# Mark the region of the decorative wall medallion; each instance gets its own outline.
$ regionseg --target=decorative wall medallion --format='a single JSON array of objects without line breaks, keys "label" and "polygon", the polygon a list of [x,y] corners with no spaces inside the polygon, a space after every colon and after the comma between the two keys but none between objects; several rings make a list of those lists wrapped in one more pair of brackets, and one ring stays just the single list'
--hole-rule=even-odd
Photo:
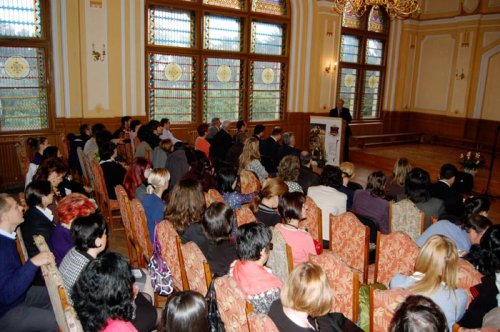
[{"label": "decorative wall medallion", "polygon": [[222,65],[217,68],[217,75],[216,73],[217,79],[221,82],[226,82],[230,81],[232,73],[230,67],[226,65]]},{"label": "decorative wall medallion", "polygon": [[369,85],[370,88],[374,89],[378,88],[378,77],[372,74],[369,79],[368,81]]},{"label": "decorative wall medallion", "polygon": [[164,71],[166,78],[170,81],[178,81],[182,75],[183,71],[181,67],[176,63],[175,62],[171,62],[166,66]]},{"label": "decorative wall medallion", "polygon": [[261,76],[262,80],[265,84],[269,84],[273,83],[274,79],[274,73],[273,69],[269,68],[265,68],[262,72]]},{"label": "decorative wall medallion", "polygon": [[5,61],[5,65],[4,66],[6,74],[10,77],[16,79],[21,79],[25,77],[29,74],[30,68],[28,61],[24,58],[20,56],[11,56]]},{"label": "decorative wall medallion", "polygon": [[462,7],[465,13],[470,14],[476,11],[480,1],[478,0],[463,0]]},{"label": "decorative wall medallion", "polygon": [[351,74],[349,74],[345,76],[344,81],[344,85],[347,87],[353,87],[355,83],[355,77]]}]

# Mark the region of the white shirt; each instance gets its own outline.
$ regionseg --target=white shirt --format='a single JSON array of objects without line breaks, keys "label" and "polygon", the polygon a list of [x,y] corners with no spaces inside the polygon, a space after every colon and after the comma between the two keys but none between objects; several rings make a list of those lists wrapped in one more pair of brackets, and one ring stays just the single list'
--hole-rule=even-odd
[{"label": "white shirt", "polygon": [[346,212],[347,196],[339,191],[333,188],[328,186],[321,185],[319,186],[315,186],[309,187],[308,192],[308,196],[311,197],[316,204],[322,211],[322,224],[323,240],[329,240],[329,235],[330,233],[329,228],[330,224],[329,219],[329,215],[332,214],[336,216],[342,214]]},{"label": "white shirt", "polygon": [[164,129],[162,134],[160,135],[160,139],[162,140],[167,139],[171,139],[173,144],[174,144],[180,141],[181,140],[176,139],[173,134],[172,134],[170,130]]},{"label": "white shirt", "polygon": [[53,221],[53,214],[51,210],[47,208],[42,208],[38,206],[35,207],[51,221]]},{"label": "white shirt", "polygon": [[14,232],[10,233],[0,228],[0,235],[2,235],[13,240],[17,239],[16,238],[16,232]]}]

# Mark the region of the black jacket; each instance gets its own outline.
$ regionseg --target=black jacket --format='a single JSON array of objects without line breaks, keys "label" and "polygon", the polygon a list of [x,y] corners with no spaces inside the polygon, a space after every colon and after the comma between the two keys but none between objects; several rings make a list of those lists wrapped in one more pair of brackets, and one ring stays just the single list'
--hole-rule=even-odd
[{"label": "black jacket", "polygon": [[[350,129],[350,124],[352,121],[352,117],[348,108],[343,107],[340,113],[340,117],[344,120],[346,121],[346,135],[349,136],[352,134],[351,127]],[[335,109],[330,110],[329,115],[331,117],[339,117],[339,113],[337,108],[333,108]]]},{"label": "black jacket", "polygon": [[24,213],[24,222],[20,225],[22,237],[28,253],[28,255],[30,258],[38,254],[39,250],[34,243],[33,236],[36,235],[42,235],[47,243],[49,243],[52,231],[55,227],[54,223],[45,216],[40,210],[35,207],[31,207]]},{"label": "black jacket", "polygon": [[277,166],[279,162],[278,155],[281,146],[274,138],[270,136],[260,142],[261,163],[266,169],[269,174],[273,174],[277,172]]},{"label": "black jacket", "polygon": [[445,183],[441,181],[439,181],[431,185],[430,190],[431,196],[443,200],[446,214],[450,214],[457,217],[461,218],[463,215],[465,210],[463,202],[463,196],[459,193],[454,190]]}]

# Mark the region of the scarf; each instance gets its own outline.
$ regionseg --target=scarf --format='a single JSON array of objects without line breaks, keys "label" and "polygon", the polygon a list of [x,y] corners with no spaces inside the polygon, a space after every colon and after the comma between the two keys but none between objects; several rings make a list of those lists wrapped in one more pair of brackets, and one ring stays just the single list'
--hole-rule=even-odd
[{"label": "scarf", "polygon": [[239,286],[247,296],[259,294],[274,288],[281,288],[282,282],[267,269],[251,261],[243,261],[239,260],[234,263],[232,271],[232,275]]}]

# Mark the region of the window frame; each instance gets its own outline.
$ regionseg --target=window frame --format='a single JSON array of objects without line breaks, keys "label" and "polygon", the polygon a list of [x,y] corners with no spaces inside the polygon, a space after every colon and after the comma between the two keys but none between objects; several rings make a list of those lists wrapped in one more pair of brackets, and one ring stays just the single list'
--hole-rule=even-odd
[{"label": "window frame", "polygon": [[[339,44],[339,59],[337,75],[337,91],[336,95],[337,99],[341,98],[340,93],[341,83],[341,72],[343,68],[356,69],[358,73],[356,80],[356,84],[354,109],[350,110],[354,121],[365,122],[377,120],[381,119],[387,64],[387,59],[390,25],[390,21],[388,16],[384,9],[380,8],[384,15],[386,27],[384,32],[376,32],[368,30],[368,22],[371,9],[365,12],[361,18],[361,29],[342,27],[342,15],[341,18],[341,34]],[[366,71],[379,71],[381,74],[377,105],[377,115],[372,118],[361,118],[364,93]],[[342,36],[349,35],[359,38],[359,63],[345,62],[341,61]],[[368,39],[375,39],[383,43],[382,65],[366,64],[366,52],[368,45]]]},{"label": "window frame", "polygon": [[[242,89],[243,93],[242,100],[243,109],[239,111],[242,119],[249,123],[253,122],[250,118],[250,61],[283,62],[287,71],[284,76],[283,108],[277,120],[260,120],[256,121],[277,122],[285,120],[287,93],[291,27],[290,5],[288,0],[285,0],[286,15],[276,15],[251,11],[251,0],[245,0],[245,6],[241,10],[213,5],[204,4],[202,0],[191,1],[169,0],[147,0],[144,7],[145,27],[145,68],[146,82],[149,82],[149,59],[150,53],[171,55],[188,56],[194,57],[196,62],[194,77],[196,81],[196,103],[193,108],[195,113],[194,118],[197,124],[205,122],[205,111],[203,107],[203,62],[205,58],[217,58],[238,59],[242,62],[243,73]],[[149,29],[148,14],[150,6],[157,6],[167,8],[189,11],[194,14],[194,29],[195,33],[194,44],[192,48],[153,45],[149,44]],[[243,39],[243,46],[240,52],[203,49],[203,42],[204,35],[203,22],[206,14],[212,14],[242,19]],[[253,21],[283,25],[284,29],[283,48],[283,55],[255,54],[250,52],[251,38],[251,25]],[[148,119],[152,119],[151,113],[149,84],[146,84],[145,89],[146,103],[145,107]],[[183,122],[178,124],[189,124]]]},{"label": "window frame", "polygon": [[50,1],[40,0],[41,38],[31,37],[22,37],[0,36],[0,47],[27,48],[34,48],[43,49],[44,55],[45,77],[45,81],[47,104],[46,114],[47,118],[47,128],[31,129],[23,129],[19,130],[5,131],[0,128],[0,136],[9,136],[27,133],[31,135],[35,135],[38,133],[46,133],[55,129],[55,95],[54,88],[52,40]]}]

